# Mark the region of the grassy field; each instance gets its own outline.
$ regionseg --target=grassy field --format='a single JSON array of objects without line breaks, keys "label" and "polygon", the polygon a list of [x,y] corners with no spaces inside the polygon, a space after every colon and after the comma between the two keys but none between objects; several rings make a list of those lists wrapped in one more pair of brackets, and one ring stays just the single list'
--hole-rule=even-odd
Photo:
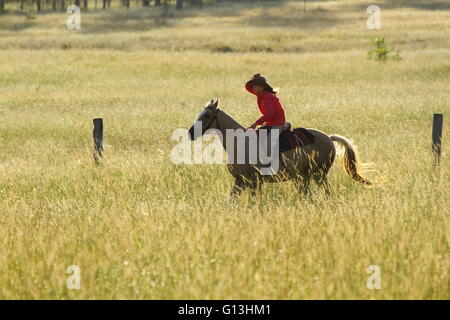
[{"label": "grassy field", "polygon": [[[450,112],[450,7],[447,1],[378,1],[382,10],[382,30],[370,31],[366,29],[367,1],[308,1],[306,14],[301,1],[219,5],[176,12],[172,18],[163,19],[158,8],[82,13],[82,31],[70,31],[65,28],[66,13],[25,16],[9,14],[0,17],[0,299],[450,299],[450,220],[449,209],[448,120],[444,125],[444,156],[441,168],[434,168],[431,152],[431,114]],[[232,179],[224,165],[173,165],[169,155],[176,142],[170,139],[173,130],[190,126],[207,101],[220,96],[222,109],[247,126],[259,116],[254,97],[244,90],[245,81],[259,71],[276,87],[281,87],[279,96],[291,124],[347,136],[358,145],[362,162],[372,162],[373,170],[365,174],[376,183],[371,188],[358,185],[345,174],[338,160],[329,174],[334,196],[327,198],[317,187],[311,199],[302,199],[291,183],[264,186],[260,202],[245,193],[236,205],[228,202]],[[92,161],[92,118],[104,117],[106,153],[102,166],[97,167]],[[366,58],[370,40],[383,35],[394,53],[398,50],[402,60],[374,61]],[[81,289],[69,290],[66,286],[68,266],[77,264],[81,271]],[[367,289],[368,266],[377,264],[381,269],[381,290]]]}]

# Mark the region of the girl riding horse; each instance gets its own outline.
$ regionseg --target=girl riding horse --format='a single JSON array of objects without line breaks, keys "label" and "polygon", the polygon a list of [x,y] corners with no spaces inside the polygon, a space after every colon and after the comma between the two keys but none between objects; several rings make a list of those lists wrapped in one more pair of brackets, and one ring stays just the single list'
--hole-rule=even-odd
[{"label": "girl riding horse", "polygon": [[248,129],[255,129],[259,125],[266,129],[277,129],[284,130],[286,123],[284,110],[276,95],[277,91],[272,88],[267,82],[259,73],[254,75],[252,79],[248,81],[245,85],[246,90],[257,97],[257,104],[262,116],[251,125]]}]

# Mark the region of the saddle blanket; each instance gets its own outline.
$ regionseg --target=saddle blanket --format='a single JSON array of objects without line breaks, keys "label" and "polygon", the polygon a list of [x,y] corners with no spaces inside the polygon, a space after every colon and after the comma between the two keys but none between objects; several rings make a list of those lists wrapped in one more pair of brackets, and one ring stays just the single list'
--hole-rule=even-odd
[{"label": "saddle blanket", "polygon": [[[280,153],[288,151],[297,148],[302,148],[307,145],[314,143],[314,138],[313,134],[308,131],[307,129],[303,128],[296,128],[291,130],[289,126],[289,128],[283,131],[282,132],[279,137],[279,151]],[[259,129],[266,129],[270,130],[270,127],[264,126]]]},{"label": "saddle blanket", "polygon": [[294,149],[298,147],[302,148],[307,145],[314,143],[314,138],[313,134],[308,131],[307,129],[303,128],[296,128],[292,130],[286,130],[281,133],[279,139],[280,139],[279,146],[279,152],[285,152]]}]

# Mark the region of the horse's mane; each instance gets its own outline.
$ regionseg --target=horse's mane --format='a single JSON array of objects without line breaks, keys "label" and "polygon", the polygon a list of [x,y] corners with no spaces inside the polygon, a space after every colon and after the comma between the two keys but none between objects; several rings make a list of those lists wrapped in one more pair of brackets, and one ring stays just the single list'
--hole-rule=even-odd
[{"label": "horse's mane", "polygon": [[220,112],[227,118],[227,122],[228,120],[232,125],[233,123],[235,127],[240,128],[244,128],[244,126],[243,126],[228,114],[224,111],[222,109],[218,109],[218,112]]}]

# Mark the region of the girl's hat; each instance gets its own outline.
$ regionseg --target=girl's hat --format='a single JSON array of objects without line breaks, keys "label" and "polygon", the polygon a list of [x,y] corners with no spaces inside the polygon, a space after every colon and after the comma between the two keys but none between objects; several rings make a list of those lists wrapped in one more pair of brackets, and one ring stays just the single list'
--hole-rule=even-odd
[{"label": "girl's hat", "polygon": [[274,91],[272,87],[268,84],[265,78],[261,76],[261,74],[257,73],[259,74],[255,74],[251,80],[247,81],[246,85],[248,84],[252,85],[256,85],[261,86],[268,89],[268,90],[272,92]]}]

